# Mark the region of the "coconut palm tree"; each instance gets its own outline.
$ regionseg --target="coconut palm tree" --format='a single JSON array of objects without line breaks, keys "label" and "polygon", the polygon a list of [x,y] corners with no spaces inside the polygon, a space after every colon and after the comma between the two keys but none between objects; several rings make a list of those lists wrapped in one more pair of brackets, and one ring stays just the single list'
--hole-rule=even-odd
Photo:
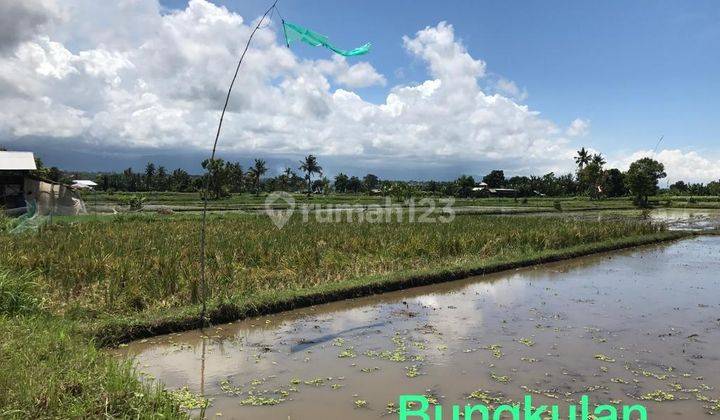
[{"label": "coconut palm tree", "polygon": [[578,151],[577,152],[577,156],[575,157],[575,161],[579,168],[580,169],[581,169],[590,162],[590,155],[587,150],[583,147]]},{"label": "coconut palm tree", "polygon": [[598,165],[598,166],[602,167],[606,162],[605,160],[601,154],[593,154],[592,157],[591,162]]},{"label": "coconut palm tree", "polygon": [[263,159],[254,159],[254,166],[249,169],[248,171],[253,181],[255,188],[256,195],[259,195],[260,185],[260,180],[263,175],[267,172],[266,163]]},{"label": "coconut palm tree", "polygon": [[317,159],[314,155],[310,154],[304,160],[300,162],[301,166],[298,168],[303,172],[305,172],[305,177],[307,185],[307,193],[309,197],[311,193],[311,179],[313,174],[322,175],[322,167],[318,165]]}]

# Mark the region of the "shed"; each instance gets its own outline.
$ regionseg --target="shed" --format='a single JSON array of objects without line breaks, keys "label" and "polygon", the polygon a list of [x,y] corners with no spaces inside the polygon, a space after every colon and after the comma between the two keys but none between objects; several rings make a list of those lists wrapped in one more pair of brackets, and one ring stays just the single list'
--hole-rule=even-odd
[{"label": "shed", "polygon": [[12,209],[25,206],[25,179],[30,175],[30,171],[37,170],[33,152],[20,152],[0,151],[0,207],[8,209]]},{"label": "shed", "polygon": [[79,195],[69,186],[43,179],[33,172],[37,169],[33,152],[16,152],[0,151],[0,207],[12,214],[20,214],[28,212],[39,215],[76,215],[85,213],[85,207]]}]

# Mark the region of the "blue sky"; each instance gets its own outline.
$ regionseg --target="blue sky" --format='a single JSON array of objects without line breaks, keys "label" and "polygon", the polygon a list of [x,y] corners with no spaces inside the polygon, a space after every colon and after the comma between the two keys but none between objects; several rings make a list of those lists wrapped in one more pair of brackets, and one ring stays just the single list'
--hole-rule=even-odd
[{"label": "blue sky", "polygon": [[[319,156],[331,177],[340,170],[361,176],[368,172],[395,179],[452,179],[464,173],[480,176],[493,169],[505,169],[509,175],[573,172],[573,152],[583,146],[605,155],[609,165],[625,170],[633,160],[651,155],[665,164],[670,180],[707,181],[720,179],[720,53],[720,3],[713,0],[564,1],[376,1],[281,0],[278,8],[285,18],[328,36],[337,47],[350,49],[372,41],[371,54],[344,60],[325,49],[295,43],[289,51],[283,44],[279,21],[257,33],[232,96],[221,139],[220,156],[247,164],[255,158],[267,159],[274,173],[310,153]],[[252,24],[269,5],[269,0],[116,0],[112,2],[73,0],[45,4],[11,0],[9,24],[0,28],[0,132],[0,144],[13,149],[36,151],[45,161],[68,169],[103,170],[142,166],[151,159],[168,167],[181,166],[198,173],[200,161],[207,156],[227,86]],[[656,154],[652,152],[661,134],[665,137]]]},{"label": "blue sky", "polygon": [[[568,124],[578,116],[591,120],[592,128],[586,142],[601,151],[653,149],[660,135],[665,135],[662,147],[717,151],[720,129],[720,54],[716,51],[720,41],[720,3],[712,0],[686,1],[649,0],[633,1],[454,1],[450,2],[395,0],[334,1],[318,0],[299,1],[281,0],[278,7],[285,19],[303,24],[330,37],[340,46],[353,47],[370,40],[375,48],[367,59],[388,79],[388,86],[424,80],[427,76],[424,65],[413,61],[403,48],[402,37],[444,20],[452,24],[471,55],[487,62],[488,71],[505,77],[528,91],[527,104],[555,122]],[[259,16],[269,1],[231,1],[214,1],[244,16]],[[373,87],[359,90],[367,100],[384,101],[387,88]],[[300,46],[298,53],[312,58],[325,56],[328,52]],[[167,8],[185,8],[187,1],[162,1]]]}]

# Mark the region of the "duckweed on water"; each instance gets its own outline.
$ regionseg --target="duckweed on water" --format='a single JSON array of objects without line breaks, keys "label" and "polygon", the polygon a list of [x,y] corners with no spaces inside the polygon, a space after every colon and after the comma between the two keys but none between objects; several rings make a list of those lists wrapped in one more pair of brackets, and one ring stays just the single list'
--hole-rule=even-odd
[{"label": "duckweed on water", "polygon": [[477,400],[481,402],[485,405],[490,407],[503,404],[506,400],[500,396],[494,395],[487,391],[479,389],[470,394],[467,399]]},{"label": "duckweed on water", "polygon": [[501,348],[502,350],[502,345],[496,344],[492,344],[492,345],[484,347],[482,349],[489,350],[493,356],[494,357],[498,359],[502,358],[504,354],[502,353]]},{"label": "duckweed on water", "polygon": [[355,358],[356,354],[353,347],[349,347],[342,351],[338,354],[338,358]]},{"label": "duckweed on water", "polygon": [[606,362],[610,363],[614,363],[616,360],[612,358],[603,354],[596,354],[594,357],[595,359]]},{"label": "duckweed on water", "polygon": [[533,346],[535,343],[532,339],[528,338],[520,338],[518,341],[523,344],[529,347]]},{"label": "duckweed on water", "polygon": [[420,375],[420,371],[416,365],[411,365],[413,366],[406,367],[406,376],[410,378],[414,378]]},{"label": "duckweed on water", "polygon": [[186,386],[180,389],[167,392],[173,400],[181,407],[188,410],[202,409],[207,408],[210,404],[210,400],[198,394],[192,393]]},{"label": "duckweed on water", "polygon": [[249,395],[248,397],[240,401],[240,405],[259,406],[270,406],[279,404],[284,401],[284,399],[280,399],[253,395]]},{"label": "duckweed on water", "polygon": [[650,400],[658,402],[671,401],[675,400],[675,396],[672,394],[661,390],[657,390],[652,392],[641,395],[638,399],[645,400]]},{"label": "duckweed on water", "polygon": [[491,378],[496,381],[502,383],[507,383],[511,381],[511,379],[509,376],[505,375],[497,375],[496,373],[492,372],[491,373]]}]

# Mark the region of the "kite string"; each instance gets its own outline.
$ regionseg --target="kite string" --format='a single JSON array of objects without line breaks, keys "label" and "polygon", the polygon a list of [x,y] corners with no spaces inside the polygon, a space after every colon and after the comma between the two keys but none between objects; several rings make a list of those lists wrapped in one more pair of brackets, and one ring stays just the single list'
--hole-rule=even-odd
[{"label": "kite string", "polygon": [[206,326],[206,313],[207,309],[206,304],[207,291],[206,278],[206,242],[207,214],[210,180],[214,165],[218,142],[225,114],[228,106],[231,93],[239,72],[240,67],[249,48],[251,42],[255,34],[269,13],[275,9],[279,0],[274,0],[273,4],[267,9],[251,33],[246,44],[236,67],[235,72],[228,90],[220,117],[211,155],[207,169],[206,177],[203,187],[203,206],[201,227],[200,248],[200,275],[202,302],[201,317],[201,326]]}]

